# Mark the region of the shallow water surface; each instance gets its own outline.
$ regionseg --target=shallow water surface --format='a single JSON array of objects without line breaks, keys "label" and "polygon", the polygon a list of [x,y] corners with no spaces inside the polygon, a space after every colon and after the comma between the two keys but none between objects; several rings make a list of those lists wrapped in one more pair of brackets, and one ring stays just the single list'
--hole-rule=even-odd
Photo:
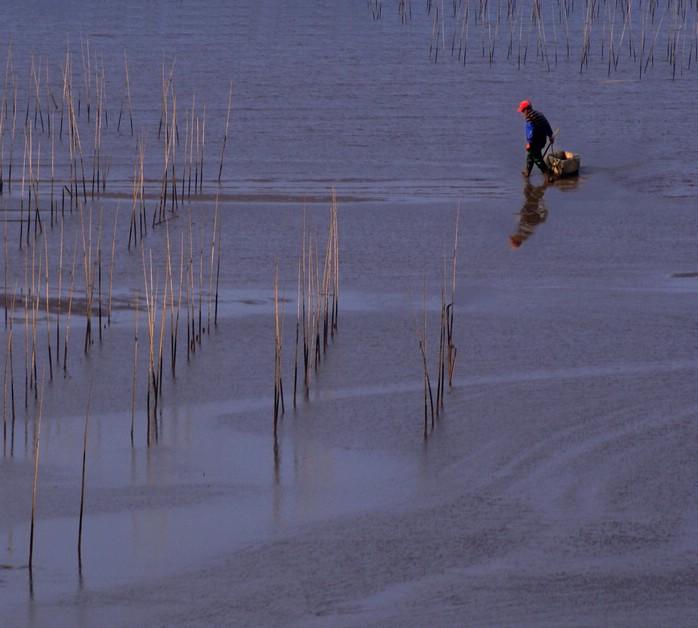
[{"label": "shallow water surface", "polygon": [[[459,30],[467,3],[454,3],[455,17],[415,2],[404,25],[393,4],[314,2],[300,8],[266,1],[215,3],[10,3],[3,20],[13,42],[5,51],[7,103],[17,94],[16,119],[7,107],[2,127],[5,304],[3,449],[0,470],[0,608],[12,626],[168,625],[381,626],[696,625],[698,443],[695,435],[698,266],[694,198],[696,68],[681,56],[674,65],[640,47],[642,37],[691,45],[670,19],[623,24],[609,5],[586,32],[583,12],[545,12],[545,45],[529,30],[526,63],[519,63],[525,22],[495,21],[494,4]],[[302,345],[296,358],[296,328],[307,296],[298,288],[321,281],[334,205],[337,210],[339,268],[338,321],[304,387]],[[582,155],[580,177],[544,186],[539,173],[522,180],[523,122],[515,107],[527,97],[561,130],[555,146]],[[433,424],[425,404],[423,345],[433,394],[436,390],[441,301],[452,304],[456,369]],[[58,137],[69,65],[87,180],[99,162],[105,187],[71,206],[78,162],[66,135]],[[197,150],[204,156],[201,187],[159,213],[166,161],[182,186]],[[274,433],[275,312],[279,315],[284,410]],[[163,354],[156,419],[148,423],[150,359]],[[35,454],[39,434],[33,565],[28,569]],[[610,69],[607,37],[617,50],[643,50],[642,74],[630,53]],[[84,441],[86,477],[81,565],[77,550]],[[589,65],[579,67],[584,32],[591,36]],[[126,122],[126,66],[135,130]],[[469,37],[467,60],[457,58],[463,32]],[[175,129],[168,154],[161,119]],[[145,204],[135,243],[129,226]],[[526,234],[519,249],[508,244],[516,232]],[[85,344],[88,311],[92,311],[92,339]],[[134,182],[142,166],[143,199]]]}]

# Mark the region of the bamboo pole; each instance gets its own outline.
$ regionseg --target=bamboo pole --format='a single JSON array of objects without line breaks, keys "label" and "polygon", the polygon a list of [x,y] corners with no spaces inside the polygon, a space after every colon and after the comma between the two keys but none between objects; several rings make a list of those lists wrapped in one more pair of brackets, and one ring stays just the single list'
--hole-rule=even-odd
[{"label": "bamboo pole", "polygon": [[134,344],[133,378],[132,383],[131,421],[130,431],[131,445],[133,448],[134,444],[134,428],[135,418],[136,396],[137,367],[138,355],[138,333],[139,311],[139,296],[136,292],[135,301],[135,321]]},{"label": "bamboo pole", "polygon": [[70,322],[74,290],[75,273],[77,253],[77,234],[74,243],[74,252],[71,272],[70,275],[70,281],[68,305],[66,320],[66,329],[64,345],[63,367],[64,375],[67,371],[67,362]]},{"label": "bamboo pole", "polygon": [[232,80],[230,85],[228,105],[225,128],[222,147],[221,152],[221,156],[218,175],[218,183],[222,182],[221,181],[223,167],[224,155],[227,142],[229,128],[231,108],[232,104]]}]

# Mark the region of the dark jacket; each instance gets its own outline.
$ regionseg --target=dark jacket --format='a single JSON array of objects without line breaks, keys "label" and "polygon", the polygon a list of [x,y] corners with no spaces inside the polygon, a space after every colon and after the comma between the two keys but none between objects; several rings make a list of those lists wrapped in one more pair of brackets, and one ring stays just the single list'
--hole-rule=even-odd
[{"label": "dark jacket", "polygon": [[552,128],[545,116],[541,113],[531,108],[526,112],[526,137],[527,141],[533,147],[538,147],[542,148],[545,144],[547,138],[553,134]]}]

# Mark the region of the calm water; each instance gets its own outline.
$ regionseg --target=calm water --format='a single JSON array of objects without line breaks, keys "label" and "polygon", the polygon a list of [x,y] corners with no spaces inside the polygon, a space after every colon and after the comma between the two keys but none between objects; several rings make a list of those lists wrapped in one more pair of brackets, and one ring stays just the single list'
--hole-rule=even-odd
[{"label": "calm water", "polygon": [[[495,6],[478,15],[474,4],[412,2],[412,18],[401,24],[398,2],[257,2],[54,2],[10,3],[3,14],[6,117],[3,121],[4,292],[16,296],[14,324],[2,332],[6,429],[0,471],[0,617],[11,626],[95,625],[494,626],[688,626],[698,624],[696,378],[698,268],[694,192],[696,82],[691,11],[680,28],[670,8],[634,8],[628,24],[617,6],[599,4],[592,29],[581,5],[566,18],[555,3],[545,7],[542,31],[521,4],[511,22]],[[293,400],[297,275],[303,235],[324,254],[333,189],[337,195],[340,255],[340,325],[311,381],[310,395]],[[153,328],[155,348],[162,329],[165,360],[157,439],[148,447],[145,428],[149,334],[144,310],[146,285],[164,303],[168,241],[172,274],[167,300],[200,310],[204,335],[189,354],[181,322],[175,376],[171,375],[170,317],[159,308]],[[426,311],[428,367],[435,382],[441,288],[450,291],[456,217],[458,232],[454,335],[458,350],[455,378],[437,423],[424,440],[423,373],[418,338]],[[537,172],[528,187],[522,179],[523,123],[515,107],[526,97],[560,129],[557,146],[582,154],[581,177],[543,188]],[[72,178],[64,93],[64,68],[72,68],[72,88],[87,181],[93,176],[97,145],[106,189],[51,224],[49,204]],[[167,160],[181,177],[192,153],[203,153],[203,188],[152,227],[165,166],[162,106],[177,123],[176,147]],[[286,409],[275,440],[272,427],[275,270],[284,304],[282,364]],[[85,261],[114,299],[110,323],[93,313],[94,342],[85,353]],[[141,148],[149,232],[129,250],[129,221]],[[28,567],[34,452],[40,405],[42,414],[33,568]],[[85,417],[89,417],[82,568],[78,569],[77,534]],[[46,291],[46,266],[50,296],[63,298],[62,312],[25,308],[24,293]],[[26,243],[26,214],[38,200],[44,232]],[[33,376],[26,357],[36,317],[37,367]],[[70,320],[64,307],[72,276],[76,300]],[[528,236],[519,250],[507,244],[518,229]],[[55,361],[67,336],[69,348],[66,369]],[[218,321],[213,298],[219,252]],[[539,219],[531,224],[520,211],[534,207]],[[580,66],[587,34],[590,63]],[[668,41],[677,62],[665,62]],[[619,60],[609,71],[609,49]],[[14,381],[16,418],[10,417]]]}]

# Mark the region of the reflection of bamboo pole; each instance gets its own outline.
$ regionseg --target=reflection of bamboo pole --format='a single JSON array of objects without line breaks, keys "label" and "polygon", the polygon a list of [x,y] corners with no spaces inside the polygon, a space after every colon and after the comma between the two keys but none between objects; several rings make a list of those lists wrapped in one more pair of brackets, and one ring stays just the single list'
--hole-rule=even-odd
[{"label": "reflection of bamboo pole", "polygon": [[83,445],[82,468],[81,495],[79,519],[78,542],[77,547],[79,568],[81,571],[82,563],[82,550],[81,546],[82,542],[83,518],[84,510],[85,490],[86,468],[86,461],[87,441],[88,431],[89,411],[91,399],[92,387],[92,383],[91,381],[88,396],[88,400],[85,418]]},{"label": "reflection of bamboo pole", "polygon": [[28,566],[31,575],[33,564],[34,534],[35,528],[36,501],[39,463],[40,438],[42,417],[43,397],[43,383],[42,386],[42,391],[40,399],[38,420],[34,452],[34,473],[32,497],[31,523],[30,532],[29,562]]}]

